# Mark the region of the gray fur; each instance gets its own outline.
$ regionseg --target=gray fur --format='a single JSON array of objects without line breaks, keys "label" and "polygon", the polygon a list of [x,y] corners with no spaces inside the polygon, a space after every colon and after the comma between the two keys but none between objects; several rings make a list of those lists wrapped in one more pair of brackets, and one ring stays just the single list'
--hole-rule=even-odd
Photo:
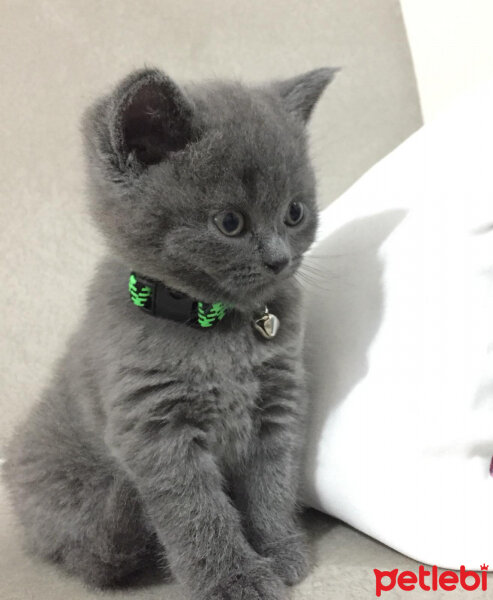
[{"label": "gray fur", "polygon": [[[299,320],[299,293],[292,277],[314,236],[317,220],[314,177],[306,154],[305,121],[333,72],[321,69],[287,82],[248,88],[237,83],[214,82],[180,88],[159,70],[137,71],[124,80],[113,93],[96,103],[84,116],[90,201],[93,218],[108,240],[108,257],[101,265],[89,291],[87,311],[40,402],[14,436],[8,450],[5,475],[17,515],[24,526],[30,549],[40,556],[54,560],[92,585],[104,587],[120,584],[151,560],[166,561],[195,599],[279,600],[285,597],[284,584],[294,584],[307,574],[306,546],[296,518],[296,493],[306,400],[301,359],[302,329]],[[130,303],[126,288],[131,268],[206,302],[221,300],[236,305],[233,316],[204,331],[145,314]],[[231,207],[247,216],[248,230],[236,238],[225,237],[212,223],[212,215]],[[282,320],[277,338],[267,341],[254,332],[250,318],[266,304]],[[288,228],[283,221],[290,200],[303,201],[306,216],[300,225]],[[289,257],[289,265],[277,275],[264,266],[281,255]]]}]

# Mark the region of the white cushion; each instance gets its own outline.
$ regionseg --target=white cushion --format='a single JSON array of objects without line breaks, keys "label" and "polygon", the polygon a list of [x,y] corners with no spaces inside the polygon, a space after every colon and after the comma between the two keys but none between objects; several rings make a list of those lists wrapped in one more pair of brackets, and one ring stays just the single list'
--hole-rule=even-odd
[{"label": "white cushion", "polygon": [[419,131],[362,177],[351,189],[323,212],[319,240],[308,257],[300,281],[307,291],[307,361],[313,406],[306,459],[304,490],[306,503],[335,516],[420,562],[458,569],[461,565],[478,571],[483,562],[493,567],[493,477],[489,474],[493,444],[493,84],[465,98],[451,112]]}]

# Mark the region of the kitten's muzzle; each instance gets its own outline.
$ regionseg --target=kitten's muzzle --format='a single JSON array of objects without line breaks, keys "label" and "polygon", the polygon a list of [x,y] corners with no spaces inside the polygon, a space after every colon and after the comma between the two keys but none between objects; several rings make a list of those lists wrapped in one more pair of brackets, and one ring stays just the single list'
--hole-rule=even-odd
[{"label": "kitten's muzzle", "polygon": [[267,235],[259,240],[259,244],[260,256],[264,266],[269,272],[277,275],[287,267],[290,262],[291,255],[290,250],[285,241],[279,236]]},{"label": "kitten's muzzle", "polygon": [[284,270],[289,263],[289,257],[280,257],[280,258],[269,260],[271,261],[264,261],[264,264],[267,269],[275,274],[277,274]]}]

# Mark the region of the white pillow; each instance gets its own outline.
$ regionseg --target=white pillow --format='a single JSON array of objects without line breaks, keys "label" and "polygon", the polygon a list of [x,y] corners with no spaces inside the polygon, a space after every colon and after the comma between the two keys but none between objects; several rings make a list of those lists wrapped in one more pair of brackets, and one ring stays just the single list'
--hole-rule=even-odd
[{"label": "white pillow", "polygon": [[313,402],[305,471],[305,499],[308,504],[337,517],[420,562],[455,569],[462,565],[477,571],[484,562],[493,570],[493,478],[490,474],[493,441],[493,84],[475,95],[468,96],[447,115],[420,130],[366,174],[349,191],[323,212],[319,241],[306,262],[300,279],[307,292],[307,358]]}]

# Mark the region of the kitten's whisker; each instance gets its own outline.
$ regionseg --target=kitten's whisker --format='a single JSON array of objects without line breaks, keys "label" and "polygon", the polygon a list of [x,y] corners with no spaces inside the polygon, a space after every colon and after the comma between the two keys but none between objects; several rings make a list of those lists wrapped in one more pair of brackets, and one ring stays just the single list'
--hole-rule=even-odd
[{"label": "kitten's whisker", "polygon": [[333,273],[324,273],[322,277],[320,274],[311,273],[306,271],[301,270],[296,274],[308,285],[324,291],[330,292],[334,292],[334,285],[330,282],[337,280],[339,286],[341,282],[345,284],[346,282],[339,277],[341,276]]}]

